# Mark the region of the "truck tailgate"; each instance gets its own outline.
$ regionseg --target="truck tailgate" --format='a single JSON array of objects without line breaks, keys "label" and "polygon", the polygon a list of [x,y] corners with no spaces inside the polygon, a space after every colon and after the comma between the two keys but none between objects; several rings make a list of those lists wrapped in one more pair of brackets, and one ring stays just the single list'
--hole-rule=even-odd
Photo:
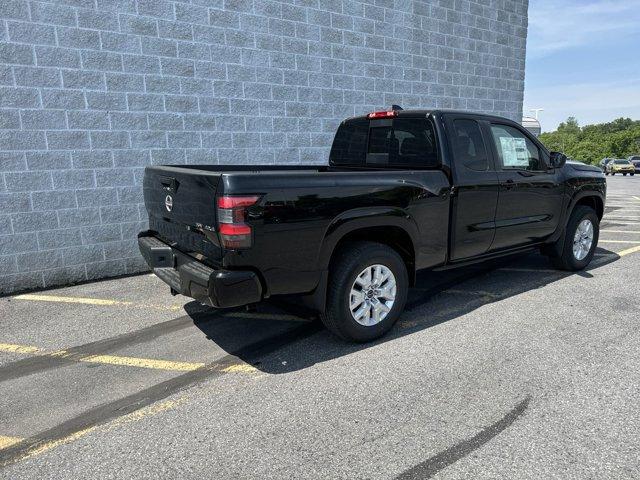
[{"label": "truck tailgate", "polygon": [[221,173],[193,168],[162,166],[152,166],[145,169],[143,184],[144,200],[149,217],[149,229],[157,233],[160,239],[186,253],[198,255],[203,260],[216,265],[221,257],[221,250],[215,229],[216,223],[216,192]]}]

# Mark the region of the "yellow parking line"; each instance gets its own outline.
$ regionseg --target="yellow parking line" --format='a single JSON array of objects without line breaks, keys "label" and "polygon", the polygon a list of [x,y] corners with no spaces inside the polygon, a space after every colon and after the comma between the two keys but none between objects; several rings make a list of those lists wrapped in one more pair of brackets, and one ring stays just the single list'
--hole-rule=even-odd
[{"label": "yellow parking line", "polygon": [[[48,351],[34,346],[4,343],[0,343],[0,352],[15,353],[30,355],[39,354],[55,358],[67,358],[73,361],[80,362],[142,368],[171,371],[178,371],[182,372],[195,370],[205,367],[207,364],[200,362],[186,362],[134,357],[115,355],[88,355],[83,357],[77,358],[70,355],[67,350]],[[234,364],[224,363],[218,364],[214,363],[208,365],[208,368],[226,373],[252,373],[258,371],[255,367],[242,363]]]},{"label": "yellow parking line", "polygon": [[12,297],[17,300],[37,301],[59,303],[69,303],[90,305],[103,306],[130,306],[142,308],[149,308],[175,311],[184,307],[181,305],[175,305],[165,306],[159,305],[139,304],[129,301],[125,301],[108,299],[73,297],[48,295],[30,294],[23,294]]},{"label": "yellow parking line", "polygon": [[614,243],[633,244],[640,244],[640,241],[622,240],[606,240],[600,239],[599,238],[598,243]]},{"label": "yellow parking line", "polygon": [[132,302],[106,299],[88,298],[46,295],[28,294],[21,295],[18,295],[12,298],[19,300],[26,300],[63,303],[75,303],[93,305],[132,305]]},{"label": "yellow parking line", "polygon": [[22,438],[7,436],[0,435],[0,450],[7,448],[13,445],[22,441]]},{"label": "yellow parking line", "polygon": [[640,201],[640,197],[634,196],[633,197],[634,199]]},{"label": "yellow parking line", "polygon": [[42,350],[36,347],[32,346],[19,345],[15,344],[0,343],[0,352],[10,353],[29,354],[34,354],[42,352]]},{"label": "yellow parking line", "polygon": [[640,252],[640,246],[636,246],[628,249],[626,249],[617,253],[620,257],[631,254],[636,252]]},{"label": "yellow parking line", "polygon": [[204,367],[205,363],[200,363],[160,360],[152,359],[110,355],[91,355],[93,356],[83,357],[79,361],[83,362],[133,367],[162,370],[177,371],[192,371]]},{"label": "yellow parking line", "polygon": [[[158,305],[140,304],[128,301],[105,299],[76,297],[30,294],[23,294],[12,297],[17,300],[36,301],[60,303],[73,303],[90,305],[109,306],[130,306],[142,308],[151,308],[174,311],[182,309],[183,305],[162,306]],[[293,321],[308,321],[305,319],[294,315],[260,312],[232,312],[220,313],[220,317],[243,318],[252,318],[266,320]]]}]

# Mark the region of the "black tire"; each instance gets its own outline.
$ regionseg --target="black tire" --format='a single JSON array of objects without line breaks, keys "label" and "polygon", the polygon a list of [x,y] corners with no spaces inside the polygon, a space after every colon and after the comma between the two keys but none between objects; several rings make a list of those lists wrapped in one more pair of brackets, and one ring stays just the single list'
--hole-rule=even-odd
[{"label": "black tire", "polygon": [[623,173],[623,176],[626,176],[627,174],[628,173]]},{"label": "black tire", "polygon": [[[599,237],[599,220],[595,211],[591,208],[583,205],[579,205],[573,211],[570,218],[563,237],[558,241],[562,243],[557,250],[562,252],[557,256],[552,256],[551,261],[556,268],[569,271],[576,271],[584,269],[592,260]],[[593,227],[593,240],[589,252],[583,259],[579,260],[574,256],[573,249],[573,240],[579,224],[586,219],[590,220]]]},{"label": "black tire", "polygon": [[[321,317],[324,324],[330,331],[345,340],[355,342],[368,342],[380,337],[389,331],[398,319],[405,306],[409,284],[408,275],[405,263],[397,252],[384,244],[363,241],[351,243],[340,251],[332,263],[327,290],[327,298],[326,311]],[[351,290],[358,275],[369,266],[380,264],[391,270],[396,281],[396,295],[393,305],[383,320],[373,326],[366,326],[357,322],[351,312],[349,303]]]},{"label": "black tire", "polygon": [[611,175],[614,176],[615,176],[615,172],[611,172]]},{"label": "black tire", "polygon": [[609,174],[609,173],[605,171],[604,173],[607,177]]}]

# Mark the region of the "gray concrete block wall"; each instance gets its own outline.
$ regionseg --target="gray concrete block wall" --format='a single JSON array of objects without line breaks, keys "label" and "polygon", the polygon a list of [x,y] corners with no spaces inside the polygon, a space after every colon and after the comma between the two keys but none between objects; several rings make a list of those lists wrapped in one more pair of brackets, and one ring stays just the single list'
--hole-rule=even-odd
[{"label": "gray concrete block wall", "polygon": [[2,293],[141,271],[146,268],[137,251],[135,234],[145,227],[146,213],[142,204],[141,183],[144,167],[153,164],[269,163],[274,164],[325,163],[335,127],[341,119],[385,106],[456,108],[487,111],[517,119],[521,116],[527,19],[527,0],[367,0],[193,0],[74,0],[46,1],[0,0],[0,289]]}]

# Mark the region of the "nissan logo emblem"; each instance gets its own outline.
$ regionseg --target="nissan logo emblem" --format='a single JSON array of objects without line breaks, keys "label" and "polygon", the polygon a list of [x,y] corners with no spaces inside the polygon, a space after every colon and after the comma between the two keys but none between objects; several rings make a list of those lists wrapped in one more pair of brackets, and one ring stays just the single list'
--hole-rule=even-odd
[{"label": "nissan logo emblem", "polygon": [[173,204],[173,200],[171,196],[172,195],[167,195],[165,199],[165,206],[167,210],[167,211],[171,212],[172,210]]}]

